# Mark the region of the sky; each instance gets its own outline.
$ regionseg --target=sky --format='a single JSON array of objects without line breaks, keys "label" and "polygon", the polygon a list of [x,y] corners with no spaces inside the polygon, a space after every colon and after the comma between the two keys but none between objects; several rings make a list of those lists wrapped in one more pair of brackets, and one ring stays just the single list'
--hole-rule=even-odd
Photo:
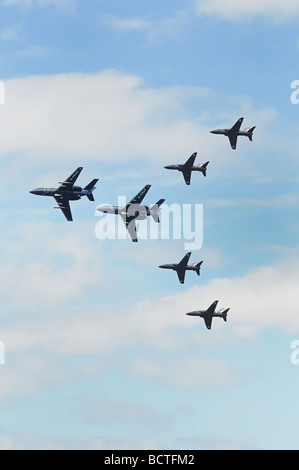
[{"label": "sky", "polygon": [[[235,0],[86,0],[0,0],[0,77],[3,92],[0,107],[0,198],[1,235],[0,294],[0,449],[61,449],[144,450],[298,449],[299,327],[298,293],[299,277],[299,204],[298,113],[299,5],[297,0],[252,0],[246,3]],[[163,197],[160,226],[145,220],[138,223],[139,243],[132,243],[114,215],[102,215],[96,206],[128,201],[147,184],[152,185],[144,201],[150,207]],[[55,187],[81,165],[83,169],[76,183],[84,187],[94,178],[99,178],[92,203],[85,198],[70,203],[74,221],[67,222],[53,200],[29,194],[36,187]],[[184,162],[197,151],[196,163],[208,162],[207,177],[193,172],[190,186],[186,186],[180,173],[163,169],[165,165]],[[237,149],[232,151],[227,137],[209,133],[213,129],[229,127],[244,116],[243,128],[256,126],[252,141],[239,136]],[[189,271],[181,286],[175,272],[158,269],[158,265],[178,262],[191,250],[190,262],[203,261],[200,277]],[[209,332],[202,319],[184,315],[188,312],[207,308],[216,299],[220,308],[230,308],[227,323],[216,317]]]}]

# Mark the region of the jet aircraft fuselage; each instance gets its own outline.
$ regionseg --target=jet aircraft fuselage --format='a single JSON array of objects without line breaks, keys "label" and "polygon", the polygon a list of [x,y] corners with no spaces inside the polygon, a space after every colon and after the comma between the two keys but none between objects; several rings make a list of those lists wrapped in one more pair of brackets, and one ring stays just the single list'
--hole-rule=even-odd
[{"label": "jet aircraft fuselage", "polygon": [[[168,165],[163,168],[168,169],[181,171],[184,171],[186,168],[184,164],[174,164],[172,165]],[[200,164],[198,165],[194,165],[190,167],[188,167],[189,170],[194,171],[198,171],[203,173],[205,169],[203,166],[205,164]]]},{"label": "jet aircraft fuselage", "polygon": [[197,165],[193,165],[198,152],[194,152],[188,160],[183,164],[174,164],[168,165],[164,167],[165,169],[176,170],[182,172],[185,181],[187,185],[190,185],[191,179],[191,175],[193,171],[201,172],[205,177],[206,175],[208,162],[204,163],[201,163]]},{"label": "jet aircraft fuselage", "polygon": [[131,205],[127,208],[126,206],[115,206],[107,204],[107,205],[103,204],[97,207],[97,210],[103,213],[120,215],[124,217],[124,218],[128,217],[132,217],[136,220],[145,220],[149,216],[158,216],[160,209],[152,209],[147,206],[135,203]]},{"label": "jet aircraft fuselage", "polygon": [[[78,200],[83,196],[87,196],[90,194],[90,190],[86,190],[78,186],[73,186],[72,190],[60,190],[60,194],[66,195],[69,200]],[[30,194],[45,196],[50,196],[54,197],[57,193],[57,188],[37,188],[29,192],[32,193]]]},{"label": "jet aircraft fuselage", "polygon": [[[210,133],[215,134],[223,135],[227,136],[231,135],[230,134],[231,129],[218,129],[210,131]],[[252,137],[252,131],[251,133],[249,128],[238,132],[236,135],[239,136],[243,136]]]},{"label": "jet aircraft fuselage", "polygon": [[186,313],[186,315],[191,316],[196,316],[204,319],[206,327],[210,330],[212,325],[212,321],[214,317],[218,317],[223,319],[226,323],[227,319],[227,314],[230,309],[229,308],[225,309],[223,308],[217,311],[215,311],[218,301],[214,301],[211,305],[207,310],[202,310],[194,311]]},{"label": "jet aircraft fuselage", "polygon": [[84,167],[79,167],[63,182],[59,182],[60,186],[57,188],[37,188],[30,191],[30,193],[34,195],[45,196],[53,196],[59,206],[54,208],[62,209],[61,210],[68,221],[72,221],[73,220],[71,211],[69,201],[79,200],[83,196],[87,196],[90,201],[94,201],[93,191],[96,189],[94,185],[98,182],[98,178],[93,180],[84,188],[75,185],[75,183],[83,168]]},{"label": "jet aircraft fuselage", "polygon": [[255,126],[251,128],[247,128],[243,130],[240,130],[240,126],[241,126],[244,119],[242,116],[231,128],[226,128],[211,130],[210,133],[215,134],[228,136],[232,149],[236,150],[238,136],[243,136],[248,137],[251,142],[253,137],[253,132],[255,128]]},{"label": "jet aircraft fuselage", "polygon": [[185,272],[188,271],[195,271],[199,277],[200,275],[200,269],[203,262],[203,261],[193,263],[193,264],[189,265],[187,264],[191,255],[191,251],[184,256],[184,258],[178,263],[172,263],[160,265],[159,268],[166,269],[170,269],[176,271],[181,284],[184,284],[185,276]]},{"label": "jet aircraft fuselage", "polygon": [[145,220],[147,217],[152,216],[155,222],[159,223],[160,221],[159,217],[160,207],[166,199],[161,199],[155,204],[150,208],[148,206],[141,204],[145,196],[150,189],[151,185],[146,185],[139,193],[124,206],[117,206],[106,204],[98,205],[97,210],[103,213],[110,214],[120,215],[133,242],[137,242],[138,240],[135,221],[138,220]]}]

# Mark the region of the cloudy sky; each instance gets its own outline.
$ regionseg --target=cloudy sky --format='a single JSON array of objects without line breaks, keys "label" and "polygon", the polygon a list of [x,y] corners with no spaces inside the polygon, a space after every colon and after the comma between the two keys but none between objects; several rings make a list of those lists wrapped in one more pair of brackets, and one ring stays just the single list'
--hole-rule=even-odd
[{"label": "cloudy sky", "polygon": [[[299,157],[299,111],[297,86],[299,50],[299,1],[255,0],[246,3],[235,0],[86,0],[0,0],[0,79],[4,83],[5,104],[0,104],[1,244],[0,287],[0,449],[298,449],[299,325],[298,295],[299,275]],[[145,221],[139,221],[139,243],[121,237],[122,226],[116,234],[114,216],[97,213],[97,205],[131,199],[147,184],[152,185],[144,202],[150,206],[161,198],[166,199],[161,215],[161,230],[157,232]],[[34,196],[28,191],[39,186],[52,187],[67,178],[78,166],[84,167],[77,183],[83,186],[98,177],[94,204],[85,199],[71,203],[74,221],[68,224],[53,199]],[[209,161],[207,177],[193,173],[190,187],[185,185],[181,174],[163,169],[165,165],[185,162],[193,152],[198,152],[196,163]],[[211,129],[231,126],[242,115],[245,127],[256,126],[253,143],[241,136],[234,152],[226,137],[210,134]],[[202,320],[185,316],[187,311],[206,308],[216,299],[221,307],[230,308],[227,324],[216,318],[211,331],[207,331]],[[203,261],[200,277],[189,271],[182,286],[174,272],[158,269],[159,264],[178,262],[188,249],[192,245],[190,262]]]}]

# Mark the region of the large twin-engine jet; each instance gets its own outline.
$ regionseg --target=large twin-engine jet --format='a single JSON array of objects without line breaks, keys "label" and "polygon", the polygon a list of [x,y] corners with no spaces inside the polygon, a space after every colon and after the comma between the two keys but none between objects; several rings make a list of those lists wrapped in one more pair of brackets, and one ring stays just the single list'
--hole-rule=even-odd
[{"label": "large twin-engine jet", "polygon": [[209,162],[199,164],[194,166],[194,162],[197,155],[197,151],[191,155],[191,157],[183,164],[178,164],[168,165],[164,167],[165,169],[176,170],[182,172],[185,181],[187,185],[190,185],[191,178],[191,174],[193,171],[197,171],[202,172],[203,175],[206,176],[207,164],[208,166]]},{"label": "large twin-engine jet", "polygon": [[244,136],[248,137],[250,141],[252,141],[253,133],[253,132],[256,127],[248,128],[245,129],[240,131],[240,128],[244,119],[242,116],[230,129],[218,129],[210,131],[210,133],[215,134],[219,134],[227,136],[229,139],[232,149],[236,149],[238,136]]},{"label": "large twin-engine jet", "polygon": [[97,207],[97,210],[104,213],[115,214],[120,215],[133,242],[138,242],[135,220],[145,220],[148,216],[152,216],[155,222],[159,223],[160,221],[159,217],[160,207],[166,199],[161,199],[155,204],[150,208],[148,206],[140,205],[151,186],[152,185],[146,185],[129,203],[124,206],[101,205]]},{"label": "large twin-engine jet", "polygon": [[187,264],[191,255],[191,252],[188,252],[179,263],[167,264],[160,265],[159,268],[167,269],[171,269],[177,272],[178,277],[181,284],[184,284],[185,276],[185,274],[187,270],[196,272],[199,277],[200,273],[200,269],[203,262],[204,261],[202,261],[198,263],[197,262],[190,265]]},{"label": "large twin-engine jet", "polygon": [[84,188],[74,185],[83,168],[84,167],[79,167],[63,182],[59,182],[60,186],[57,188],[38,188],[30,191],[31,194],[45,196],[53,196],[59,206],[54,208],[61,209],[64,215],[69,222],[73,220],[71,211],[69,201],[74,200],[79,200],[83,196],[87,196],[90,201],[94,201],[93,192],[96,189],[94,185],[98,182],[98,178],[93,180]]},{"label": "large twin-engine jet", "polygon": [[215,311],[218,301],[214,301],[211,305],[207,310],[191,311],[193,312],[186,313],[186,315],[193,316],[198,316],[204,319],[206,327],[210,330],[212,325],[212,320],[214,317],[218,317],[222,318],[226,323],[227,319],[227,313],[230,309],[229,308],[225,309],[221,309],[216,312]]}]

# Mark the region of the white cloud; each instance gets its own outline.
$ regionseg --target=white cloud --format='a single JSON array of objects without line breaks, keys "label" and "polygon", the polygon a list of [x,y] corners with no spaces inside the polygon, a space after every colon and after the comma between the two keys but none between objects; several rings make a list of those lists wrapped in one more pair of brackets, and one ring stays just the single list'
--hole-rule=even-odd
[{"label": "white cloud", "polygon": [[[41,162],[46,165],[62,159],[66,162],[84,158],[88,160],[114,162],[148,158],[151,162],[160,160],[160,164],[183,161],[195,151],[199,152],[198,158],[213,161],[214,170],[208,175],[223,174],[223,166],[235,162],[232,171],[238,171],[246,159],[246,152],[236,161],[236,153],[228,151],[223,154],[223,146],[229,151],[229,143],[218,136],[213,136],[209,131],[217,125],[217,96],[209,89],[198,87],[172,87],[157,89],[147,87],[139,77],[107,70],[94,75],[80,74],[64,74],[55,76],[29,77],[22,79],[12,79],[5,82],[5,106],[0,106],[0,117],[2,125],[2,137],[0,155],[21,155],[29,162]],[[239,97],[237,105],[232,99],[227,105],[227,109],[238,108],[238,113],[247,109],[247,121],[259,125],[258,138],[273,117],[273,113],[264,110],[256,111],[245,97]],[[236,111],[227,111],[225,117],[228,124],[236,119]],[[190,101],[200,111],[191,116],[187,105]],[[164,182],[173,181],[173,175],[167,174]],[[212,125],[210,108],[214,108]],[[245,147],[245,142],[240,142],[240,146]]]},{"label": "white cloud", "polygon": [[21,49],[16,52],[16,56],[23,58],[45,58],[49,57],[52,53],[52,51],[50,48],[38,45],[32,45],[24,49]]},{"label": "white cloud", "polygon": [[128,449],[143,450],[147,449],[151,450],[159,448],[157,443],[153,440],[140,438],[140,440],[135,440],[125,436],[122,438],[109,438],[106,436],[98,436],[89,440],[79,439],[69,439],[65,437],[56,437],[32,433],[24,429],[17,432],[8,434],[0,433],[0,450],[103,450]]},{"label": "white cloud", "polygon": [[[105,71],[94,75],[85,75],[73,74],[50,77],[29,77],[25,79],[13,79],[5,82],[6,104],[0,108],[0,117],[3,124],[2,130],[5,137],[1,147],[2,155],[8,153],[20,153],[34,159],[47,158],[51,160],[65,158],[73,159],[83,155],[87,158],[97,160],[118,161],[120,157],[129,159],[142,157],[159,158],[169,152],[185,154],[185,141],[194,146],[205,132],[196,123],[182,117],[183,105],[172,89],[155,90],[146,88],[140,78],[111,71]],[[18,139],[13,138],[17,133]]]},{"label": "white cloud", "polygon": [[225,199],[213,200],[212,202],[215,206],[224,207],[229,207],[227,206],[236,207],[243,207],[250,206],[258,208],[272,208],[281,209],[288,208],[294,206],[298,206],[299,200],[299,195],[296,193],[285,193],[287,194],[278,195],[271,198],[256,199],[254,198],[245,198]]},{"label": "white cloud", "polygon": [[6,41],[10,41],[19,42],[20,40],[20,32],[22,31],[23,27],[23,26],[19,24],[9,27],[5,27],[1,29],[0,34],[1,39]]},{"label": "white cloud", "polygon": [[[256,268],[243,277],[228,279],[215,279],[209,283],[164,298],[147,300],[126,307],[106,306],[100,303],[102,296],[99,289],[99,305],[86,308],[72,307],[65,308],[45,307],[33,314],[20,315],[16,318],[2,320],[1,339],[6,347],[6,358],[11,365],[2,366],[0,395],[1,399],[18,394],[21,386],[23,394],[32,394],[49,385],[69,379],[75,375],[77,379],[98,374],[116,359],[128,376],[144,378],[169,386],[198,390],[219,386],[232,387],[246,380],[243,373],[224,360],[213,358],[214,348],[220,346],[224,349],[235,347],[246,338],[250,339],[265,328],[279,328],[294,334],[299,333],[299,316],[297,310],[297,287],[299,280],[298,263],[289,260],[272,265]],[[196,309],[206,309],[215,299],[219,299],[219,307],[230,307],[227,324],[218,318],[214,319],[211,331],[206,330],[203,319],[185,316],[186,312]],[[17,285],[18,301],[21,306],[27,288],[34,284],[34,279],[27,277],[20,292]],[[134,352],[132,359],[123,358],[123,351],[128,348]],[[75,358],[88,356],[91,360],[86,364]],[[68,367],[68,357],[72,357],[77,366]],[[55,296],[55,291],[50,284],[50,292]],[[13,357],[19,357],[18,363],[14,364]],[[75,277],[70,279],[76,288]],[[63,288],[63,280],[57,279]],[[46,376],[40,373],[47,369]]]},{"label": "white cloud", "polygon": [[299,14],[299,4],[297,0],[286,0],[282,2],[281,0],[253,0],[245,2],[240,2],[240,0],[197,0],[197,12],[200,14],[206,14],[206,15],[222,17],[228,20],[247,20],[257,16],[269,17],[279,21],[290,19]]},{"label": "white cloud", "polygon": [[78,0],[3,0],[2,3],[7,6],[20,6],[29,7],[38,6],[43,7],[52,5],[60,9],[66,10],[73,11],[76,5],[77,1]]},{"label": "white cloud", "polygon": [[187,19],[185,12],[179,12],[171,17],[160,20],[156,20],[148,18],[138,17],[123,17],[112,15],[102,15],[102,22],[119,32],[134,32],[138,31],[146,33],[147,36],[150,41],[154,41],[163,36],[175,35],[180,32],[186,23]]},{"label": "white cloud", "polygon": [[89,286],[100,281],[102,274],[100,258],[94,253],[91,238],[94,239],[93,230],[93,224],[77,223],[76,233],[70,230],[70,223],[62,227],[58,224],[45,222],[30,223],[17,225],[10,233],[2,265],[0,269],[0,291],[3,301],[7,306],[15,311],[37,311],[51,305],[63,307],[69,301],[82,298]]}]

